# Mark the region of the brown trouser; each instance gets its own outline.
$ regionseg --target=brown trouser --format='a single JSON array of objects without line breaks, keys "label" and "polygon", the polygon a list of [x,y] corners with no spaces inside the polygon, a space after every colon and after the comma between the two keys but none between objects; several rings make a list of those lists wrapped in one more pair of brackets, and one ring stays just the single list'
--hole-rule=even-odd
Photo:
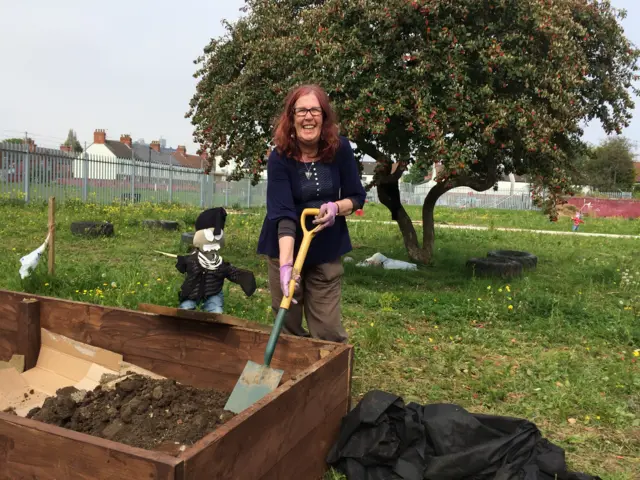
[{"label": "brown trouser", "polygon": [[[298,287],[294,293],[293,297],[298,303],[292,303],[286,315],[282,333],[300,336],[311,337],[334,342],[346,343],[349,338],[341,322],[341,283],[344,269],[340,258],[336,261],[303,268]],[[272,311],[277,315],[283,295],[280,284],[279,259],[267,258],[269,284],[272,300]],[[308,333],[302,325],[303,311],[309,331]]]}]

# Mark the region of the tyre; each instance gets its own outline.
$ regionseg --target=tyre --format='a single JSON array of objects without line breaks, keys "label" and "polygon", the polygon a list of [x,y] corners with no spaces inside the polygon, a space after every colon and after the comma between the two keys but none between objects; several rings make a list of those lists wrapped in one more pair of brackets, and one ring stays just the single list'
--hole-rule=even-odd
[{"label": "tyre", "polygon": [[181,242],[188,245],[192,245],[193,243],[194,233],[185,232],[187,233],[183,233],[181,237]]},{"label": "tyre", "polygon": [[535,269],[537,266],[538,257],[526,251],[502,250],[493,250],[488,252],[487,257],[492,258],[504,258],[516,261],[522,264],[523,267],[527,269]]},{"label": "tyre", "polygon": [[104,223],[89,221],[80,221],[71,223],[70,229],[73,234],[76,235],[88,237],[101,237],[99,236],[109,237],[114,235],[114,228],[113,224],[106,222],[102,222]]},{"label": "tyre", "polygon": [[471,258],[466,263],[466,267],[471,271],[473,275],[480,277],[487,277],[492,276],[506,278],[516,277],[522,275],[523,269],[523,265],[516,261],[507,258],[493,257],[488,257],[486,258]]},{"label": "tyre", "polygon": [[165,230],[169,230],[173,231],[178,229],[178,223],[177,221],[173,221],[161,220],[160,223],[160,227]]}]

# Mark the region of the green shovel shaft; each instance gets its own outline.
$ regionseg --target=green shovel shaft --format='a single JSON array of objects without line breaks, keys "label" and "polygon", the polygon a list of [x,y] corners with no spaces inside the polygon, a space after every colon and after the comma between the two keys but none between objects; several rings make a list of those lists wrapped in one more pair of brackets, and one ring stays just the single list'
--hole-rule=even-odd
[{"label": "green shovel shaft", "polygon": [[269,368],[272,357],[274,353],[277,341],[283,326],[285,316],[290,306],[296,287],[296,282],[295,277],[300,274],[312,239],[316,234],[318,226],[309,231],[306,226],[306,220],[308,216],[315,215],[319,215],[320,210],[316,208],[308,208],[303,210],[300,221],[303,232],[303,238],[293,268],[289,286],[289,296],[283,296],[266,348],[264,358],[264,364]]},{"label": "green shovel shaft", "polygon": [[275,350],[276,344],[282,328],[284,324],[284,319],[288,309],[280,308],[276,317],[267,345],[265,352],[264,359],[264,364],[269,367]]}]

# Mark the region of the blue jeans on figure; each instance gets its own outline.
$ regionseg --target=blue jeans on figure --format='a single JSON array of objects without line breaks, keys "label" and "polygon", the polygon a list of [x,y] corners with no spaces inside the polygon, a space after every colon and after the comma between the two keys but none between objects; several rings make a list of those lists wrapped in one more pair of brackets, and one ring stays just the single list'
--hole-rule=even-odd
[{"label": "blue jeans on figure", "polygon": [[[221,290],[218,294],[211,296],[207,298],[203,301],[203,310],[207,312],[214,313],[223,313],[224,303],[224,295]],[[193,300],[187,299],[180,303],[179,308],[189,310],[195,310],[198,304],[199,303]]]}]

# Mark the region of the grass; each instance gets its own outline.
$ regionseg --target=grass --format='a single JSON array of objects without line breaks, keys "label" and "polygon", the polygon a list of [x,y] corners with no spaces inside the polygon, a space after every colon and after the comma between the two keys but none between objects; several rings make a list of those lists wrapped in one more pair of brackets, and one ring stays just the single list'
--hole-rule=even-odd
[{"label": "grass", "polygon": [[[420,403],[453,402],[475,412],[522,417],[534,422],[548,439],[565,449],[570,468],[614,480],[637,478],[640,467],[640,351],[640,244],[637,239],[561,236],[497,231],[437,230],[433,263],[412,273],[357,267],[356,263],[378,251],[391,258],[407,260],[397,225],[357,222],[350,223],[355,262],[346,263],[343,296],[344,322],[356,351],[353,393],[356,401],[370,389],[382,389]],[[71,204],[61,205],[57,213],[56,277],[47,277],[45,258],[29,279],[19,280],[19,258],[41,244],[46,234],[46,207],[0,206],[0,287],[81,301],[134,308],[141,302],[176,306],[181,277],[171,259],[152,253],[151,248],[174,253],[181,251],[180,232],[191,230],[198,209],[167,205],[126,207]],[[271,322],[265,260],[254,254],[262,220],[262,209],[255,215],[231,215],[227,218],[225,258],[236,265],[254,269],[260,290],[249,300],[236,285],[225,284],[227,313],[263,323]],[[512,282],[472,278],[464,268],[465,260],[496,248],[526,250],[539,256],[539,268]],[[437,221],[531,228],[552,227],[541,213],[526,212],[437,209]],[[110,220],[115,224],[116,237],[95,240],[77,239],[69,233],[70,222],[81,219]],[[624,229],[635,222],[587,218],[587,227],[607,233],[639,233]],[[179,232],[160,232],[143,229],[137,222],[146,217],[181,221]],[[367,205],[364,219],[389,219],[382,207]],[[333,471],[326,478],[343,478]]]},{"label": "grass", "polygon": [[[462,225],[473,225],[497,228],[514,228],[534,230],[545,230],[570,232],[572,224],[570,216],[561,216],[557,222],[551,222],[547,216],[537,211],[524,211],[472,208],[435,207],[435,218],[436,224]],[[584,216],[585,223],[580,226],[580,232],[636,235],[640,235],[640,219],[608,218],[603,218]],[[375,220],[391,220],[388,209],[381,205],[366,205],[364,219]],[[412,220],[421,221],[422,206],[406,205],[404,207]]]}]

